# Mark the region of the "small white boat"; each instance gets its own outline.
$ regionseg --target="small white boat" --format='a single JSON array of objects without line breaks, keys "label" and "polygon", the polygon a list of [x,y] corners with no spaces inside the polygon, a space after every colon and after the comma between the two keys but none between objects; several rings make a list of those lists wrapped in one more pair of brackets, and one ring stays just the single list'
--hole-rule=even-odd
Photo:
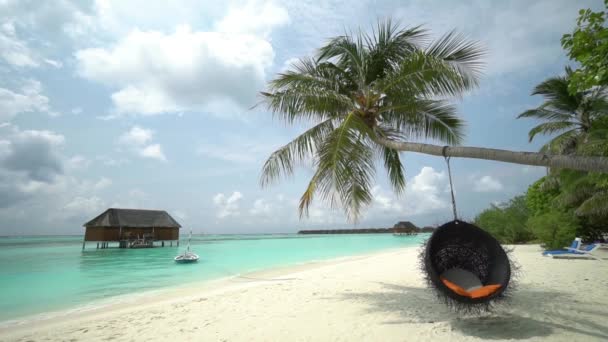
[{"label": "small white boat", "polygon": [[193,263],[198,261],[200,257],[196,254],[190,251],[190,243],[192,232],[191,230],[186,251],[182,254],[179,255],[174,258],[175,263]]}]

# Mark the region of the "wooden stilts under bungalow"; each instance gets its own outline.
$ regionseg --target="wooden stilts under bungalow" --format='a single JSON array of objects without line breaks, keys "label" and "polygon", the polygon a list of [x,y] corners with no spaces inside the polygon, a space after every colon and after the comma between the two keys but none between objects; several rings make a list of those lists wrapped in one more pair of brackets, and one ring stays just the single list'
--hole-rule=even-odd
[{"label": "wooden stilts under bungalow", "polygon": [[110,247],[110,243],[115,243],[116,247],[123,248],[147,248],[154,247],[156,242],[160,242],[160,246],[164,247],[166,240],[172,247],[174,240],[179,247],[179,230],[182,226],[165,211],[160,210],[122,209],[110,208],[98,216],[83,225],[86,229],[82,248],[84,250],[86,242],[97,242],[97,248],[106,248]]}]

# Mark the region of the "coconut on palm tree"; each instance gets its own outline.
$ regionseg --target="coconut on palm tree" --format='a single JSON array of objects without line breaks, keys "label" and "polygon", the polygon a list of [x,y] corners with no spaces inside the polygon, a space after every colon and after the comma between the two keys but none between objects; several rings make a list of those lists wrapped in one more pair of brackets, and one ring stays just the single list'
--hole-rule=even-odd
[{"label": "coconut on palm tree", "polygon": [[[309,160],[314,162],[315,172],[300,200],[300,214],[305,216],[315,194],[335,206],[340,205],[351,220],[356,220],[362,208],[371,202],[376,159],[383,162],[395,193],[401,193],[405,187],[405,177],[399,151],[409,151],[441,156],[464,157],[503,161],[524,164],[592,170],[608,172],[608,160],[604,158],[550,155],[540,153],[518,152],[484,148],[456,146],[463,141],[463,121],[458,117],[455,107],[447,100],[459,96],[476,87],[481,72],[483,51],[477,43],[451,31],[434,42],[428,42],[427,32],[419,27],[402,29],[389,21],[379,24],[371,34],[344,35],[331,39],[311,58],[304,58],[293,64],[290,70],[280,74],[268,84],[268,90],[262,93],[263,101],[276,116],[290,124],[302,120],[313,122],[314,126],[272,154],[263,166],[261,181],[263,186],[292,173],[299,163]],[[429,139],[447,146],[432,145],[414,142],[421,139]]]},{"label": "coconut on palm tree", "polygon": [[529,140],[532,141],[538,133],[548,135],[560,133],[542,147],[541,151],[562,154],[573,154],[582,143],[589,141],[590,133],[596,120],[604,118],[608,113],[608,103],[604,87],[596,87],[589,91],[572,94],[568,91],[569,80],[574,72],[567,66],[565,75],[547,79],[534,88],[532,95],[542,95],[546,101],[536,108],[528,110],[519,115],[518,118],[532,118],[544,121],[529,131]]}]

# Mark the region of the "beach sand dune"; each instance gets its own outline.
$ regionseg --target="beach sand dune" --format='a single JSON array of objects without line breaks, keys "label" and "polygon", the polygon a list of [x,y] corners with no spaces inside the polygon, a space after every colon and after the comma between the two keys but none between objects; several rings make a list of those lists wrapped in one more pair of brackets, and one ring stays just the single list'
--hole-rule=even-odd
[{"label": "beach sand dune", "polygon": [[434,298],[434,294],[426,288],[418,266],[418,248],[409,248],[252,274],[166,292],[86,313],[72,314],[45,321],[30,322],[0,329],[0,341],[301,341],[493,341],[508,340],[531,341],[608,341],[608,262],[593,260],[555,260],[541,256],[539,246],[515,246],[512,256],[521,266],[517,289],[508,305],[500,306],[494,313],[477,316],[456,315]]}]

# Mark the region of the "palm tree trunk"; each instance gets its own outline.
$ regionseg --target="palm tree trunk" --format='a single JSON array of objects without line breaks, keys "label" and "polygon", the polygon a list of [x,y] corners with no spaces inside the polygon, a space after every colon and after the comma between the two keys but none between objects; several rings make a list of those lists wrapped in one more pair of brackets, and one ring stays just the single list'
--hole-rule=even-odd
[{"label": "palm tree trunk", "polygon": [[395,150],[413,152],[439,156],[444,156],[444,147],[445,149],[445,156],[491,160],[527,165],[539,166],[597,172],[608,173],[608,158],[602,157],[591,157],[567,155],[555,155],[533,152],[520,152],[488,148],[471,147],[463,146],[450,146],[446,147],[428,144],[396,141],[376,136],[375,141],[384,146]]}]

